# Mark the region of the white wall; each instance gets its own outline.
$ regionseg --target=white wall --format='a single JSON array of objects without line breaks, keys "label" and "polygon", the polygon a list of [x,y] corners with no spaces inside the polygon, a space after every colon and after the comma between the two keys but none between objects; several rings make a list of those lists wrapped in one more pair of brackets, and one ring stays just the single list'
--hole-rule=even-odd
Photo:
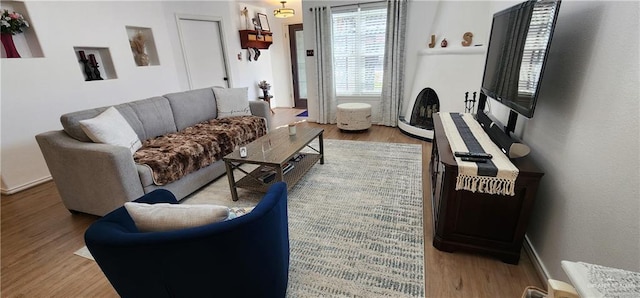
[{"label": "white wall", "polygon": [[[407,39],[406,74],[405,96],[403,104],[403,115],[410,119],[414,101],[423,88],[430,87],[437,92],[440,103],[440,111],[457,112],[465,112],[464,94],[468,91],[470,100],[474,91],[479,93],[485,59],[485,52],[491,21],[490,7],[489,2],[483,1],[472,2],[466,1],[456,1],[434,2],[412,1],[409,5],[409,12]],[[462,47],[462,37],[465,32],[473,32],[472,46]],[[429,48],[430,38],[432,34],[436,35],[434,48]],[[448,44],[446,48],[441,48],[441,42],[446,37]]]},{"label": "white wall", "polygon": [[[249,11],[250,18],[259,12],[266,13],[264,8],[249,3],[226,1],[162,1],[169,32],[170,36],[177,36],[177,26],[175,22],[175,14],[212,16],[221,17],[223,21],[224,37],[226,41],[227,57],[230,64],[231,87],[249,87],[249,100],[255,100],[262,93],[257,85],[260,80],[272,81],[271,50],[261,50],[261,55],[257,61],[247,61],[247,50],[241,49],[238,30],[246,29],[244,20],[241,16],[241,11],[245,6]],[[186,70],[179,42],[175,42],[172,46],[177,69],[179,73],[185,73]],[[187,77],[179,77],[181,89],[188,89]],[[237,59],[239,53],[242,60]]]},{"label": "white wall", "polygon": [[526,122],[521,116],[518,122],[525,122],[522,137],[532,150],[531,155],[544,172],[527,235],[552,277],[567,280],[560,266],[560,260],[582,261],[640,272],[640,129],[638,119],[640,114],[639,93],[639,56],[638,33],[639,25],[639,2],[600,2],[562,1],[560,12],[534,117]]},{"label": "white wall", "polygon": [[[233,87],[249,86],[249,99],[256,99],[259,91],[257,84],[259,80],[272,80],[270,49],[263,52],[258,62],[238,61],[236,55],[241,52],[239,37],[240,12],[239,3],[228,1],[105,1],[88,2],[30,1],[25,3],[33,30],[37,35],[45,58],[2,59],[1,118],[1,156],[2,192],[15,192],[48,179],[50,175],[34,137],[38,133],[62,128],[59,119],[62,114],[88,108],[112,105],[188,89],[187,79],[178,36],[175,13],[214,16],[222,18]],[[109,47],[118,79],[99,81],[85,82],[74,52],[73,46]],[[160,66],[138,67],[134,63],[127,37],[125,26],[147,27],[152,29],[158,51]],[[252,6],[252,10],[268,12],[262,8]]]}]

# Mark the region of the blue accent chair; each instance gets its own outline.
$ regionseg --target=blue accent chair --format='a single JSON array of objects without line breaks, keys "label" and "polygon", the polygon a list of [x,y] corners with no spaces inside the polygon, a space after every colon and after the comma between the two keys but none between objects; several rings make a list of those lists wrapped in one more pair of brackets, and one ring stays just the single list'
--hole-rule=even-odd
[{"label": "blue accent chair", "polygon": [[[273,185],[252,212],[227,221],[175,231],[142,233],[138,231],[133,221],[124,207],[118,208],[92,224],[84,234],[87,247],[110,282],[121,297],[284,297],[287,291],[289,264],[289,245],[286,183],[278,182]],[[146,203],[177,203],[173,194],[165,190],[154,190],[135,201]]]}]

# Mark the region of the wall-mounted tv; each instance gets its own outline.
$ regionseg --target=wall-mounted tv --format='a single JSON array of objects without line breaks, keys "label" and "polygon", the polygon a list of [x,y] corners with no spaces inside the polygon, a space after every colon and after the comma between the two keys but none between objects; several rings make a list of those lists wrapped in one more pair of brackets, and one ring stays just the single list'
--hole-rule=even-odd
[{"label": "wall-mounted tv", "polygon": [[489,41],[481,90],[487,96],[500,102],[514,111],[528,118],[533,116],[543,74],[560,5],[560,0],[542,0],[538,1],[528,1],[511,7],[494,14]]}]

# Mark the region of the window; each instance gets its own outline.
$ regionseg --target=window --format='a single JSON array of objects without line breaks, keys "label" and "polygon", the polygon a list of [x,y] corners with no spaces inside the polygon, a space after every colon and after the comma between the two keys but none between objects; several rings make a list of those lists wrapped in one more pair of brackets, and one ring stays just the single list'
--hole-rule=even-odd
[{"label": "window", "polygon": [[380,96],[383,82],[383,70],[385,43],[386,19],[387,13],[385,4],[374,6],[370,5],[362,7],[353,7],[346,9],[336,10],[332,13],[333,33],[334,79],[337,96]]},{"label": "window", "polygon": [[[538,86],[542,67],[544,63],[544,59],[552,31],[554,16],[556,13],[556,2],[537,2],[534,7],[526,38],[519,76],[518,91],[519,96],[523,96],[530,97],[534,95]],[[527,98],[526,103],[530,102]]]}]

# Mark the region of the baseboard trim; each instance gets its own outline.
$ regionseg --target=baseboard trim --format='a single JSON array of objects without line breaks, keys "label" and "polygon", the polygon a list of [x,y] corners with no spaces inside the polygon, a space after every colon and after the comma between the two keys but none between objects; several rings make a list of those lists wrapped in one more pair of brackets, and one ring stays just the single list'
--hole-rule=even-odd
[{"label": "baseboard trim", "polygon": [[5,188],[0,188],[0,194],[5,195],[11,195],[16,193],[36,186],[47,182],[52,180],[52,176],[47,176],[42,178],[22,185],[15,187],[7,189]]},{"label": "baseboard trim", "polygon": [[525,252],[529,257],[534,268],[542,284],[546,285],[548,280],[550,276],[547,270],[535,249],[531,244],[530,240],[526,234],[525,237],[524,245],[523,245]]}]

